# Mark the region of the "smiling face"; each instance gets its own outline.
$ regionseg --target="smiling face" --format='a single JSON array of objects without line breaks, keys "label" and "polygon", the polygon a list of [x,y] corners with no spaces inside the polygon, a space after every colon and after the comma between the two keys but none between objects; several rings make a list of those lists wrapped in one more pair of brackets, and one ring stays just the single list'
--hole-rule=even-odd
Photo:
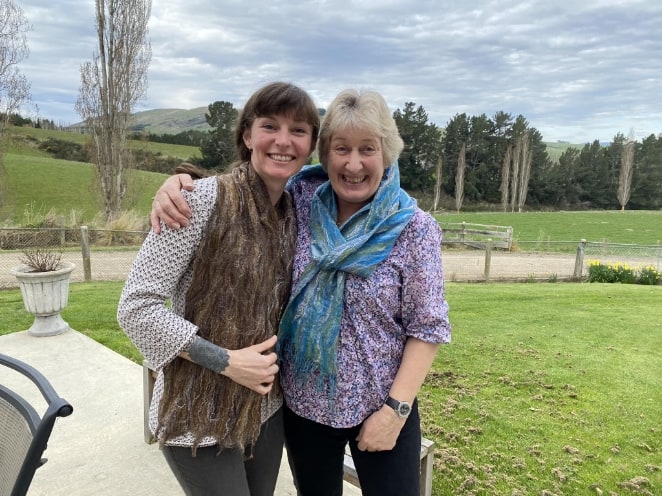
[{"label": "smiling face", "polygon": [[265,183],[270,192],[282,191],[288,179],[300,170],[307,160],[313,148],[312,126],[308,123],[282,114],[271,116],[257,117],[253,122],[249,130],[245,131],[243,137],[245,145],[250,151],[251,162],[255,170]]},{"label": "smiling face", "polygon": [[381,139],[374,134],[364,130],[345,129],[334,132],[330,140],[327,167],[328,175],[338,203],[338,221],[344,221],[371,200],[378,188],[385,170],[384,158],[382,152]]}]

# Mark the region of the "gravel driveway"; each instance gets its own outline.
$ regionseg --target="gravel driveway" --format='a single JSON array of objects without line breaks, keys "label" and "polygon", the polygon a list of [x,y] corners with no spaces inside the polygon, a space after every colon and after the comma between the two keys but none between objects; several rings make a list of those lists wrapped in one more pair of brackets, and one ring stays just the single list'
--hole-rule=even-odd
[{"label": "gravel driveway", "polygon": [[[520,280],[525,279],[548,280],[553,278],[566,279],[573,277],[575,265],[575,255],[569,254],[554,254],[511,252],[492,252],[489,268],[489,280]],[[469,252],[443,252],[443,260],[445,277],[446,281],[480,281],[485,280],[485,253],[481,251],[473,251]],[[586,275],[586,266],[582,271]]]},{"label": "gravel driveway", "polygon": [[[568,254],[545,254],[514,252],[504,252],[492,251],[489,280],[498,281],[538,279],[536,280],[565,279],[573,276],[575,261],[575,256]],[[485,281],[485,252],[477,251],[443,251],[443,261],[446,281]],[[92,279],[96,281],[107,280],[124,280],[138,251],[92,251],[91,256],[91,264]],[[0,288],[17,287],[16,279],[10,272],[11,268],[19,264],[19,252],[0,253]],[[73,283],[85,280],[81,253],[64,253],[63,259],[77,264],[71,279]]]}]

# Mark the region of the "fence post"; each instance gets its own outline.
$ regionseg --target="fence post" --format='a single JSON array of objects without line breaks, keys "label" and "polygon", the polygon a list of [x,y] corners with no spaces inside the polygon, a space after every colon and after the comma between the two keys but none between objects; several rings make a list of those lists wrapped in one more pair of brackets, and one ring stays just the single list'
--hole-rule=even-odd
[{"label": "fence post", "polygon": [[492,243],[492,239],[488,237],[485,247],[485,258],[484,275],[485,281],[489,280],[490,276],[491,261]]},{"label": "fence post", "polygon": [[576,279],[581,279],[582,275],[584,260],[586,241],[585,239],[582,239],[577,247],[575,264],[573,277]]},{"label": "fence post", "polygon": [[63,249],[64,248],[66,244],[66,232],[65,217],[61,215],[60,239],[60,245]]},{"label": "fence post", "polygon": [[465,243],[466,235],[466,222],[463,221],[462,224],[462,229],[460,233],[460,241],[463,245]]},{"label": "fence post", "polygon": [[88,226],[81,226],[81,243],[83,263],[84,274],[84,278],[85,282],[91,282],[91,268],[89,244]]}]

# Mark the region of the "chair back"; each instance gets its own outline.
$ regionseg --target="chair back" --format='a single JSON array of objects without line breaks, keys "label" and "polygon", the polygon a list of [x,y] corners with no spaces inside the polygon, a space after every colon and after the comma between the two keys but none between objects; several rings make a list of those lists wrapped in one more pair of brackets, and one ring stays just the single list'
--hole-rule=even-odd
[{"label": "chair back", "polygon": [[[11,388],[0,379],[0,495],[25,496],[33,479],[36,469],[45,463],[46,459],[42,458],[57,417],[65,417],[73,413],[73,407],[65,400],[58,395],[48,380],[38,371],[30,365],[6,355],[0,354],[0,368],[8,367],[28,378],[39,390],[47,406],[45,412],[40,416],[33,403],[26,399],[26,394],[17,392],[15,386]],[[6,375],[3,371],[2,378]]]}]

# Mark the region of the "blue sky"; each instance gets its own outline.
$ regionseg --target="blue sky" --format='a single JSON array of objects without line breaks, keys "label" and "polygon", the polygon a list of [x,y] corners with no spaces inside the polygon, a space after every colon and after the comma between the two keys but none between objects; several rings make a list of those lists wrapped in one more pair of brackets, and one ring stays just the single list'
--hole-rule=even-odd
[{"label": "blue sky", "polygon": [[[425,108],[431,121],[442,127],[457,113],[493,116],[498,111],[524,115],[542,134],[545,141],[569,141],[575,143],[610,140],[619,132],[639,139],[662,132],[662,2],[658,0],[507,1],[487,0],[444,1],[364,0],[236,0],[153,0],[149,34],[152,50],[147,96],[136,110],[203,107],[217,100],[231,101],[238,108],[260,85],[273,80],[291,81],[307,89],[321,108],[327,105],[340,90],[350,87],[375,89],[384,95],[394,111],[410,101]],[[31,54],[19,67],[32,83],[32,95],[40,116],[66,125],[80,121],[74,107],[80,83],[80,67],[95,52],[94,0],[15,0],[35,28],[27,35]]]}]

